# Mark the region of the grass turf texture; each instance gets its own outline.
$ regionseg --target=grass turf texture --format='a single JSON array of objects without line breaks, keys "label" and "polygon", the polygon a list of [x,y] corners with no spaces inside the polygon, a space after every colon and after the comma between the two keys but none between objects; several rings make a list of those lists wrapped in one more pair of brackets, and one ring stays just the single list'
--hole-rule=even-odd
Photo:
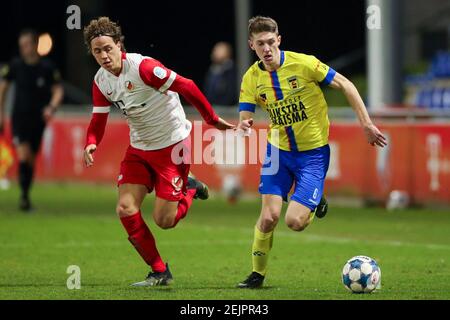
[{"label": "grass turf texture", "polygon": [[[251,272],[250,250],[253,237],[253,227],[260,210],[259,197],[233,206],[219,198],[194,202],[188,215],[174,230],[162,230],[157,228],[151,218],[153,195],[147,197],[143,207],[144,216],[156,238],[158,247],[163,259],[169,262],[175,281],[170,287],[144,288],[132,288],[130,284],[144,279],[149,270],[128,241],[125,231],[115,214],[116,191],[114,187],[62,184],[37,184],[32,193],[37,210],[30,215],[17,211],[18,190],[15,186],[9,191],[0,191],[0,299],[200,299],[269,299],[301,300],[306,299],[348,299],[352,300],[391,299],[450,299],[450,215],[448,211],[412,210],[393,212],[377,209],[337,208],[331,201],[328,216],[322,220],[316,219],[304,232],[298,233],[289,230],[281,219],[276,231],[264,288],[259,290],[245,290],[234,287]],[[341,271],[347,259],[360,254],[375,258],[382,269],[382,289],[371,294],[350,294],[341,283]],[[67,290],[66,283],[69,276],[66,272],[68,265],[78,265],[81,269],[81,290]]]}]

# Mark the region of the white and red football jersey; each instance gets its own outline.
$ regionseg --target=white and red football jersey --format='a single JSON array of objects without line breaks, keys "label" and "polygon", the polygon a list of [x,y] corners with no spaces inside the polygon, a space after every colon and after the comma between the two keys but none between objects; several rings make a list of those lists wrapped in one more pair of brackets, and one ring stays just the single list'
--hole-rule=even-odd
[{"label": "white and red football jersey", "polygon": [[193,82],[178,75],[173,71],[165,67],[157,60],[137,54],[129,53],[122,53],[122,69],[118,77],[103,68],[99,69],[94,79],[92,92],[93,98],[93,116],[88,131],[87,144],[98,144],[102,138],[111,106],[120,108],[127,120],[130,130],[130,144],[135,148],[143,150],[155,150],[164,148],[185,139],[190,133],[192,125],[186,117],[177,92],[179,92],[198,109],[207,123],[212,124],[217,123],[218,117],[206,99]]}]

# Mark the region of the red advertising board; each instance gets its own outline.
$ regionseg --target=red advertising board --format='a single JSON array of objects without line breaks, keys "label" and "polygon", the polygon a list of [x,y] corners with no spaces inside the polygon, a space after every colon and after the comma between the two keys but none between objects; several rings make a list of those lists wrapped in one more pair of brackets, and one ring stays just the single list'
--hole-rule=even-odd
[{"label": "red advertising board", "polygon": [[[446,124],[418,123],[382,123],[378,126],[387,135],[389,143],[385,148],[372,147],[367,143],[363,131],[356,122],[333,122],[330,131],[331,162],[327,176],[325,191],[329,195],[357,196],[381,201],[385,200],[392,190],[406,190],[416,203],[436,202],[450,204],[450,126]],[[115,184],[121,160],[129,142],[127,123],[121,119],[110,118],[103,141],[95,154],[95,166],[85,169],[82,158],[86,129],[90,120],[86,118],[71,118],[69,119],[55,119],[46,129],[40,154],[38,160],[37,179],[42,180],[75,181],[91,181]],[[241,140],[205,125],[200,125],[196,122],[192,131],[191,148],[192,172],[213,189],[220,189],[225,175],[232,173],[239,177],[245,190],[256,192],[259,184],[260,167],[265,155],[267,127],[265,123],[256,123],[251,136]],[[9,174],[12,178],[16,171],[14,167],[9,170]]]}]

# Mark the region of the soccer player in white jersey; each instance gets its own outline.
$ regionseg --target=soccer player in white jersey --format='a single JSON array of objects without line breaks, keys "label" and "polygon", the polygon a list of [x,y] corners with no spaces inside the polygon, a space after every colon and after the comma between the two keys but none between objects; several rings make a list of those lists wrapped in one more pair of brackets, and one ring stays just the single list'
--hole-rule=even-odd
[{"label": "soccer player in white jersey", "polygon": [[[192,80],[184,78],[166,67],[155,59],[132,53],[125,53],[120,26],[105,16],[91,21],[84,29],[84,37],[87,47],[101,67],[95,76],[92,89],[93,101],[93,115],[88,129],[84,157],[87,167],[94,165],[93,155],[103,136],[111,105],[120,108],[127,120],[130,130],[130,145],[121,164],[118,182],[119,197],[117,207],[117,213],[129,236],[129,240],[143,259],[153,269],[145,280],[134,284],[136,286],[168,285],[173,279],[167,264],[163,262],[157,249],[154,237],[141,216],[141,206],[146,194],[155,190],[156,196],[153,218],[156,224],[163,229],[173,228],[185,216],[194,198],[207,199],[208,190],[205,184],[189,176],[189,161],[178,162],[173,160],[172,153],[175,147],[183,147],[174,150],[186,150],[191,129],[191,122],[187,120],[179,98],[178,93],[197,109],[207,123],[221,130],[232,129],[234,126],[217,116],[210,104]],[[189,155],[177,154],[183,159]]]}]

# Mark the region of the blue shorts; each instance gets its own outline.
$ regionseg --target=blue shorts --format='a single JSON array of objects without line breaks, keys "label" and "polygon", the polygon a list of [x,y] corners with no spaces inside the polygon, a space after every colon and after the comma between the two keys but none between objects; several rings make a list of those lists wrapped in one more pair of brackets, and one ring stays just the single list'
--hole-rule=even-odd
[{"label": "blue shorts", "polygon": [[287,202],[289,192],[294,184],[294,191],[290,199],[310,208],[313,212],[319,203],[323,193],[324,182],[329,165],[330,155],[330,150],[329,145],[306,151],[287,151],[281,150],[268,143],[267,148],[266,158],[261,170],[261,178],[259,188],[260,194],[280,195]]}]

